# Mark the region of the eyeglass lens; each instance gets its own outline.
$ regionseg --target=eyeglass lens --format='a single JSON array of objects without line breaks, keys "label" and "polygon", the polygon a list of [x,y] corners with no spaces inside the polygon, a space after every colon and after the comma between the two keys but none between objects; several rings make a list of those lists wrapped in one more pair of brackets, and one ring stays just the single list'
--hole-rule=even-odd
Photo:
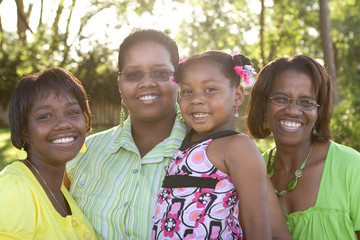
[{"label": "eyeglass lens", "polygon": [[272,96],[274,97],[270,97],[270,98],[274,104],[278,106],[285,107],[289,106],[292,101],[295,101],[297,105],[301,108],[305,110],[312,110],[319,106],[313,99],[307,98],[292,99],[284,96]]},{"label": "eyeglass lens", "polygon": [[143,71],[139,70],[126,72],[120,72],[121,76],[123,76],[125,80],[130,81],[140,81],[144,77],[146,73],[149,73],[150,76],[153,80],[158,81],[167,81],[173,73],[172,71],[165,69],[154,69],[156,70],[148,71]]}]

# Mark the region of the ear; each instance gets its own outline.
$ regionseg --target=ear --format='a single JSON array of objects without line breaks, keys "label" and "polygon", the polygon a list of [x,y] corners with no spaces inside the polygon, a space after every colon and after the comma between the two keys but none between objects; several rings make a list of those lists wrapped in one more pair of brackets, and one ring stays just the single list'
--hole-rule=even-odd
[{"label": "ear", "polygon": [[234,107],[238,107],[243,103],[245,98],[245,94],[244,91],[243,86],[240,85],[236,87],[235,92]]}]

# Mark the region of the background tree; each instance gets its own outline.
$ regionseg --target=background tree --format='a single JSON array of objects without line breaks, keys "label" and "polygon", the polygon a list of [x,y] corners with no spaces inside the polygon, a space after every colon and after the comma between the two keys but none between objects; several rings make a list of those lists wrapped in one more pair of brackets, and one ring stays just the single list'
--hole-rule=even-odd
[{"label": "background tree", "polygon": [[[4,31],[2,23],[5,19],[0,18],[0,104],[6,106],[17,81],[24,75],[50,67],[57,66],[67,68],[83,81],[93,102],[105,100],[109,102],[118,103],[118,91],[116,85],[116,53],[119,46],[113,47],[109,40],[115,32],[105,32],[105,40],[95,41],[85,30],[93,26],[93,20],[106,11],[115,10],[117,14],[108,26],[120,32],[133,30],[138,27],[144,27],[152,19],[153,26],[159,26],[161,16],[173,14],[177,7],[186,6],[191,12],[187,18],[179,20],[179,26],[172,26],[165,28],[155,27],[168,33],[178,42],[181,55],[191,55],[205,50],[214,49],[224,50],[230,53],[235,49],[251,57],[253,63],[258,70],[274,58],[302,53],[324,62],[338,87],[338,99],[331,127],[336,141],[360,150],[360,76],[360,16],[360,0],[309,0],[303,1],[281,0],[262,0],[256,1],[234,0],[211,0],[207,1],[193,0],[142,0],[134,1],[126,0],[90,1],[86,13],[80,17],[75,14],[76,6],[82,1],[70,0],[62,0],[54,1],[53,16],[45,19],[46,14],[45,5],[48,1],[40,0],[40,15],[34,18],[37,13],[33,6],[39,1],[7,0],[16,2],[17,10],[17,32]],[[172,10],[155,10],[170,5],[174,6]],[[74,30],[75,21],[79,21],[79,27]],[[136,14],[138,22],[132,22]],[[253,40],[254,33],[258,38]],[[0,0],[0,8],[4,1]],[[335,60],[331,64],[332,55]]]}]

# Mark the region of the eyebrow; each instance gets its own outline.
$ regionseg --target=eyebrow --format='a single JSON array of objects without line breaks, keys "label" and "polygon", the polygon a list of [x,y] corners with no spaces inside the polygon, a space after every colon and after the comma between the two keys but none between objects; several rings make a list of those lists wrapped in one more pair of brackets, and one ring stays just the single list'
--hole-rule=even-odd
[{"label": "eyebrow", "polygon": [[[211,78],[212,79],[207,79],[202,82],[203,83],[205,84],[211,82],[220,82],[215,79]],[[190,83],[182,83],[185,85],[190,84],[191,81],[188,82]]]},{"label": "eyebrow", "polygon": [[[166,67],[170,68],[172,67],[166,64],[156,64],[150,67],[160,68],[161,67]],[[141,67],[137,65],[132,65],[124,67],[124,69],[129,68],[133,69],[137,69]]]},{"label": "eyebrow", "polygon": [[[33,110],[35,112],[40,111],[38,110],[48,109],[52,107],[51,105],[44,105],[42,106],[41,106]],[[80,105],[77,101],[75,102],[71,102],[67,103],[67,106],[72,106],[77,105],[81,106]]]},{"label": "eyebrow", "polygon": [[[274,92],[276,93],[272,94],[272,96],[279,95],[283,95],[290,98],[291,97],[287,94],[282,92]],[[315,100],[315,97],[309,96],[301,96],[297,99],[304,98],[309,98]]]}]

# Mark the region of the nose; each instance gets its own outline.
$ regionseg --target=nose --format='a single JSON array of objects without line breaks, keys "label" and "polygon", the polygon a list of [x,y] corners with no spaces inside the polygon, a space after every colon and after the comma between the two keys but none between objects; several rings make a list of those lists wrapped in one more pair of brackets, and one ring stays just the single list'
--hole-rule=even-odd
[{"label": "nose", "polygon": [[144,88],[156,86],[156,81],[151,77],[150,72],[144,72],[144,76],[143,77],[140,81],[140,83],[139,87],[146,87]]},{"label": "nose", "polygon": [[204,97],[201,93],[195,92],[193,92],[191,100],[191,104],[204,104]]},{"label": "nose", "polygon": [[288,106],[286,108],[286,112],[287,110],[288,114],[293,115],[298,115],[302,114],[302,110],[300,106],[299,106],[295,100],[292,100]]},{"label": "nose", "polygon": [[67,129],[71,128],[72,126],[72,124],[69,118],[65,116],[61,115],[63,116],[58,116],[57,119],[57,123],[55,127],[56,130]]}]

